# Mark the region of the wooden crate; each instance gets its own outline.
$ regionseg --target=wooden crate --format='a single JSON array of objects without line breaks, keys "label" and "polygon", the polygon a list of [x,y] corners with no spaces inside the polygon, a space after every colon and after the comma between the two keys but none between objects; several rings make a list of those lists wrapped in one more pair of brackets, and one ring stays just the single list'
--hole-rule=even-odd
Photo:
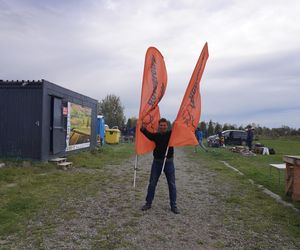
[{"label": "wooden crate", "polygon": [[286,180],[285,191],[286,195],[287,195],[291,196],[293,201],[300,201],[300,156],[290,156],[288,155],[283,157],[283,159],[286,164]]}]

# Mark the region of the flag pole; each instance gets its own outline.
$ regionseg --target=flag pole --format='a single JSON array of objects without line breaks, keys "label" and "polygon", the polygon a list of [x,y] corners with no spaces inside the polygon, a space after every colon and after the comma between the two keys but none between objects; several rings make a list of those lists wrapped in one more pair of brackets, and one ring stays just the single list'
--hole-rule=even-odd
[{"label": "flag pole", "polygon": [[137,168],[138,159],[138,155],[136,154],[135,164],[134,169],[134,175],[133,186],[135,189],[136,184],[136,180]]},{"label": "flag pole", "polygon": [[166,161],[169,148],[169,146],[168,146],[166,151],[163,164],[161,174],[163,173]]}]

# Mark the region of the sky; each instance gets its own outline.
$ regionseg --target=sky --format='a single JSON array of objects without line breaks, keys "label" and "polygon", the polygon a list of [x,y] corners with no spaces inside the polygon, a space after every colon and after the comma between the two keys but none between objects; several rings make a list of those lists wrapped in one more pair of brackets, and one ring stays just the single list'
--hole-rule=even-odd
[{"label": "sky", "polygon": [[203,46],[207,41],[210,55],[200,85],[202,101],[201,120],[242,125],[253,123],[269,127],[279,127],[286,125],[296,129],[300,127],[300,0],[243,0],[185,0],[173,1],[153,0],[149,1],[137,0],[127,1],[120,0],[0,0],[0,80],[35,80],[44,79],[101,101],[108,93],[119,96],[124,107],[126,118],[138,116],[145,54],[148,47],[153,46],[160,50],[164,57],[168,74],[168,86],[163,99],[160,103],[161,116],[173,121],[175,119],[188,83]]}]

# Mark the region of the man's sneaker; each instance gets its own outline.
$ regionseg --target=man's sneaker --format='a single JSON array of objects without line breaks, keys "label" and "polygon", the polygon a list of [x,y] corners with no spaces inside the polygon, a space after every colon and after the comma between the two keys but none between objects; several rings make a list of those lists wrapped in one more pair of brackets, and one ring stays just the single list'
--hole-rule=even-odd
[{"label": "man's sneaker", "polygon": [[174,214],[180,214],[180,213],[177,207],[172,207],[171,210]]},{"label": "man's sneaker", "polygon": [[149,210],[151,207],[151,205],[147,204],[146,204],[140,209],[143,211]]}]

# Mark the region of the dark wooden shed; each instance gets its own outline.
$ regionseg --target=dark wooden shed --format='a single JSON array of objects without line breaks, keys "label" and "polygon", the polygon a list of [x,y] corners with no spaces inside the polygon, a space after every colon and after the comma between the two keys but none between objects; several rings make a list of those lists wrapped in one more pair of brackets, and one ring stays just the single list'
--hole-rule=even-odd
[{"label": "dark wooden shed", "polygon": [[96,145],[97,100],[93,99],[62,87],[45,80],[33,81],[6,81],[0,80],[0,158],[15,157],[25,159],[33,159],[46,161],[52,158],[64,156],[75,151],[85,149],[93,149]]}]

